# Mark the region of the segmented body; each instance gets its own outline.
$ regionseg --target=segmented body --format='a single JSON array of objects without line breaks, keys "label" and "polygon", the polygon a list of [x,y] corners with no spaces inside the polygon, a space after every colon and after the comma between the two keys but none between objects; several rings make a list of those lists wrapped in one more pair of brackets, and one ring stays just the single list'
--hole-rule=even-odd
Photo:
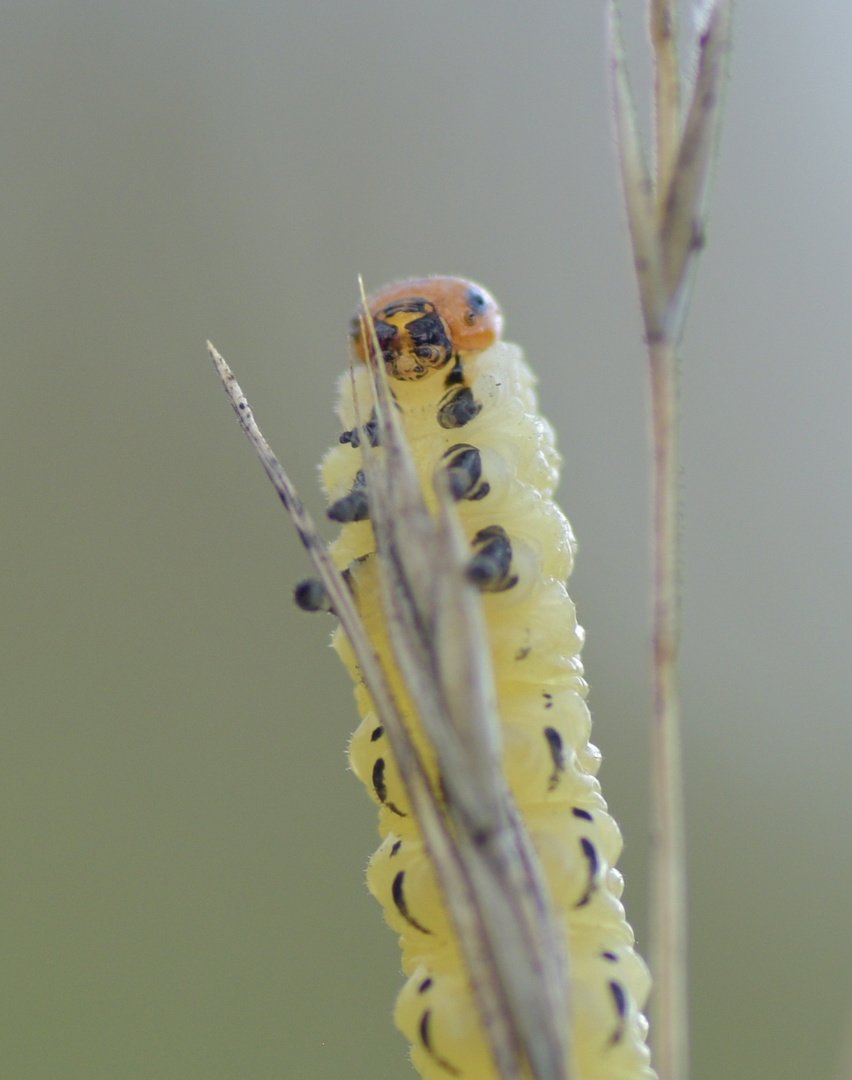
[{"label": "segmented body", "polygon": [[[571,571],[575,545],[568,522],[552,500],[559,462],[550,425],[538,415],[532,376],[517,347],[499,341],[503,319],[486,291],[459,279],[435,278],[395,285],[374,296],[370,305],[403,425],[414,452],[425,495],[432,499],[434,471],[444,468],[471,546],[470,576],[482,589],[503,737],[505,775],[540,857],[570,963],[574,1080],[652,1080],[642,1009],[650,987],[646,967],[633,948],[633,934],[619,901],[623,879],[614,867],[623,843],[595,778],[601,756],[592,744],[580,653],[583,637],[564,583]],[[352,672],[362,721],[350,743],[350,764],[378,805],[382,844],[369,862],[368,884],[400,938],[406,983],[396,1005],[395,1021],[412,1044],[411,1059],[425,1080],[494,1080],[494,1068],[443,900],[385,736],[344,636],[338,628],[333,642]],[[367,371],[361,366],[341,378],[338,414],[346,430],[321,467],[332,518],[345,523],[331,550],[338,567],[345,572],[368,632],[381,655],[389,656],[388,632],[380,600],[353,388],[362,411],[371,399]],[[418,748],[431,760],[414,708],[406,717]],[[304,607],[322,606],[303,596]]]}]

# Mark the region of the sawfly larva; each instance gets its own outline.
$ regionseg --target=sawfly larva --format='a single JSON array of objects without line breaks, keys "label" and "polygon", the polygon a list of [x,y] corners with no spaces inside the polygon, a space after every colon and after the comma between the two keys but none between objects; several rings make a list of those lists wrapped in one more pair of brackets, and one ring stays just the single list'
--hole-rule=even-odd
[{"label": "sawfly larva", "polygon": [[[452,839],[478,811],[462,805],[466,791],[504,783],[508,793],[495,795],[497,814],[518,814],[540,862],[553,941],[543,953],[563,951],[568,970],[567,999],[556,1020],[570,1035],[569,1070],[573,1080],[652,1080],[643,1010],[650,979],[621,906],[622,877],[614,867],[623,843],[595,779],[601,755],[589,741],[591,724],[580,657],[583,635],[565,586],[576,548],[569,524],[553,501],[559,462],[551,427],[538,413],[533,376],[517,347],[501,341],[502,315],[487,291],[463,279],[436,277],[395,284],[375,294],[353,327],[354,369],[341,377],[337,410],[344,431],[321,465],[329,517],[343,525],[330,550],[397,701],[414,756],[424,763],[425,782]],[[512,1070],[496,1064],[490,1008],[472,988],[463,908],[453,902],[433,835],[424,828],[357,651],[339,626],[333,642],[356,682],[355,694],[362,720],[350,743],[350,765],[379,807],[381,845],[369,862],[368,884],[400,939],[406,982],[396,1003],[395,1022],[411,1043],[411,1059],[425,1080],[498,1080]],[[395,447],[384,444],[392,421],[402,430],[429,518],[440,519],[443,503],[453,503],[467,552],[458,591],[473,594],[484,615],[485,641],[458,641],[438,625],[447,599],[429,597],[429,577],[410,588],[389,581],[382,560],[413,563],[408,573],[417,579],[420,520],[402,504],[380,530],[377,519],[381,485],[391,496],[404,480]],[[470,675],[450,676],[456,655],[472,649],[483,653],[486,707],[498,718],[493,736],[471,729],[480,721],[453,702],[467,692]],[[452,736],[496,747],[495,756],[469,754],[462,769],[435,743],[424,700],[434,690],[447,715],[462,716]],[[310,579],[297,587],[296,601],[306,609],[339,611],[322,582]],[[535,1064],[535,1036],[518,1056],[535,1077],[562,1075],[559,1065]],[[383,420],[370,351],[383,359],[391,406]],[[492,950],[509,949],[514,919],[505,916],[489,939]],[[399,638],[410,635],[417,658],[414,677],[399,656]],[[466,851],[487,845],[488,826],[474,826]],[[434,536],[423,549],[439,567],[444,557]],[[380,533],[392,527],[395,539],[383,550]]]}]

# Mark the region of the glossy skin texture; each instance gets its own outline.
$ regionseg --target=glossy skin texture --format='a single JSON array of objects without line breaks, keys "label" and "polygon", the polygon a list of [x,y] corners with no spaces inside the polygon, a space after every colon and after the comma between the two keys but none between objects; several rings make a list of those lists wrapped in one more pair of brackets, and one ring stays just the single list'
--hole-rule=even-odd
[{"label": "glossy skin texture", "polygon": [[[402,430],[410,445],[424,500],[436,514],[435,470],[444,470],[470,552],[468,575],[481,591],[502,736],[504,775],[541,861],[554,915],[569,958],[574,1080],[658,1080],[649,1063],[643,1007],[649,991],[648,971],[633,948],[633,935],[620,902],[622,879],[615,865],[621,850],[621,835],[603,800],[595,775],[601,756],[590,742],[591,724],[580,657],[583,635],[564,584],[573,565],[574,541],[569,524],[553,501],[559,462],[551,427],[538,412],[533,375],[516,346],[500,341],[500,310],[484,290],[455,278],[433,278],[387,287],[370,300]],[[362,721],[350,743],[350,764],[378,806],[382,845],[370,860],[367,879],[402,947],[402,966],[407,978],[394,1010],[396,1023],[411,1044],[411,1060],[424,1080],[498,1080],[479,1013],[469,986],[456,933],[385,732],[345,635],[338,627],[332,642],[351,672]],[[434,758],[417,709],[393,660],[393,625],[383,604],[361,440],[376,447],[375,466],[390,469],[374,419],[361,427],[358,413],[371,398],[370,372],[361,363],[339,380],[338,415],[344,430],[323,461],[322,476],[331,518],[343,525],[329,552],[346,579],[372,644],[382,661],[412,738],[429,769]],[[306,588],[304,606],[323,611],[323,597]]]},{"label": "glossy skin texture", "polygon": [[[432,371],[451,364],[461,354],[484,351],[500,339],[503,322],[502,315],[496,302],[484,288],[462,278],[435,277],[407,281],[387,286],[372,296],[368,302],[389,375],[395,379],[419,380]],[[359,359],[365,359],[358,315],[353,320],[351,335],[355,352]]]}]

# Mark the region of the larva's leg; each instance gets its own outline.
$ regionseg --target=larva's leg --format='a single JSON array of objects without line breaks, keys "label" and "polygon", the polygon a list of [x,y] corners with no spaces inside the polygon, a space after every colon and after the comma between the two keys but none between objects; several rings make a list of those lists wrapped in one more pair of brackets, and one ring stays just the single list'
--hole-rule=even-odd
[{"label": "larva's leg", "polygon": [[308,612],[323,612],[332,613],[333,609],[328,593],[323,583],[318,579],[306,579],[295,586],[294,593],[294,599],[297,606],[302,610]]},{"label": "larva's leg", "polygon": [[[370,419],[364,426],[368,439],[369,445],[375,447],[379,445],[380,439],[377,420],[374,411]],[[361,430],[358,427],[342,432],[339,437],[340,444],[348,444],[356,449],[360,447],[361,439]]]},{"label": "larva's leg", "polygon": [[358,470],[351,492],[334,502],[327,510],[327,517],[342,524],[366,520],[369,516],[369,511],[364,473]]},{"label": "larva's leg", "polygon": [[[323,612],[336,614],[332,605],[326,589],[322,581],[318,579],[306,579],[296,585],[294,589],[294,601],[301,610],[308,612]],[[352,590],[352,577],[349,567],[340,573],[348,587]]]}]

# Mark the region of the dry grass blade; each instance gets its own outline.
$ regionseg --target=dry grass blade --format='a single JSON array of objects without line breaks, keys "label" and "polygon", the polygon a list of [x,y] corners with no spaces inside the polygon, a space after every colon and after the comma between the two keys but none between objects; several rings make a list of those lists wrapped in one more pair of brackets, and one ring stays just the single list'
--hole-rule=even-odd
[{"label": "dry grass blade", "polygon": [[677,150],[680,138],[681,106],[680,68],[677,45],[678,37],[677,12],[674,0],[652,0],[649,4],[649,34],[655,58],[655,110],[656,170],[661,182],[660,187],[662,191],[668,190],[677,158]]},{"label": "dry grass blade", "polygon": [[705,28],[700,37],[697,75],[678,151],[675,168],[667,187],[660,187],[661,196],[665,193],[661,235],[667,282],[670,292],[668,338],[676,343],[681,335],[688,302],[690,272],[704,243],[704,211],[712,164],[721,124],[722,102],[729,49],[731,11],[730,0],[721,0],[710,11]]},{"label": "dry grass blade", "polygon": [[664,277],[655,209],[654,187],[639,135],[635,105],[629,82],[621,24],[616,0],[610,0],[610,57],[616,139],[619,150],[624,195],[644,322],[649,340],[658,340],[662,334],[665,311],[663,282]]},{"label": "dry grass blade", "polygon": [[653,677],[654,697],[652,812],[652,970],[655,981],[653,1042],[661,1080],[686,1080],[688,1073],[688,1017],[686,955],[686,897],[678,674],[680,624],[678,488],[678,386],[677,351],[683,329],[697,255],[703,245],[703,218],[714,149],[718,140],[731,18],[731,0],[711,2],[699,45],[697,75],[682,129],[679,106],[684,97],[678,63],[675,6],[671,0],[649,0],[649,25],[655,65],[655,125],[657,148],[655,176],[649,175],[637,128],[635,105],[629,87],[617,0],[611,0],[611,60],[617,143],[649,358],[653,427],[654,474],[653,479],[654,583]]}]

